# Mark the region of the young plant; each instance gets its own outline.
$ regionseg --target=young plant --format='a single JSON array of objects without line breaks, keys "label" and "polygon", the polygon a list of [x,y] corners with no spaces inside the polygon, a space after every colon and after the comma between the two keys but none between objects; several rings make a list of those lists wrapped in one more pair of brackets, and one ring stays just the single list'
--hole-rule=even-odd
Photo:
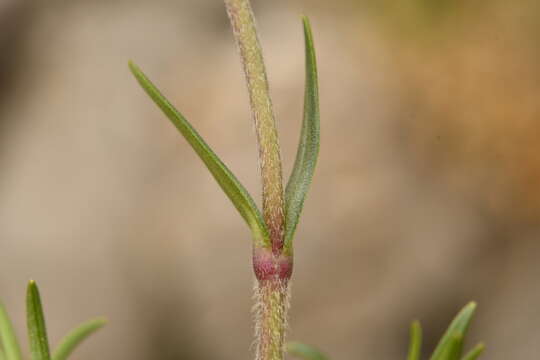
[{"label": "young plant", "polygon": [[[200,158],[246,222],[252,233],[252,260],[256,283],[255,291],[256,305],[256,360],[282,360],[286,349],[290,354],[309,360],[327,360],[326,356],[314,348],[298,343],[285,344],[290,282],[293,266],[293,239],[306,196],[312,179],[319,151],[319,105],[317,67],[311,27],[307,17],[303,17],[306,74],[305,79],[304,112],[299,144],[292,173],[284,190],[282,179],[282,166],[278,137],[263,57],[249,0],[224,0],[229,17],[245,74],[252,115],[255,123],[262,188],[262,214],[258,209],[249,193],[185,118],[161,93],[134,62],[129,62],[130,69],[141,86],[185,138]],[[474,311],[474,304],[469,304],[454,320],[430,360],[460,360],[464,335]],[[412,336],[408,360],[419,360],[420,353],[421,331],[419,323],[413,323]],[[475,360],[483,348],[480,344],[462,359]]]},{"label": "young plant", "polygon": [[283,356],[289,298],[289,289],[293,266],[293,239],[305,198],[314,172],[319,150],[319,108],[316,60],[309,20],[304,16],[303,21],[305,41],[306,79],[303,123],[294,168],[285,189],[282,182],[282,169],[278,137],[266,73],[253,15],[249,0],[224,0],[244,68],[257,138],[260,170],[262,182],[262,215],[248,192],[184,117],[160,92],[134,63],[130,62],[129,67],[141,86],[172,122],[196,152],[251,229],[253,253],[252,260],[256,283],[256,358],[262,360],[281,360]]},{"label": "young plant", "polygon": [[[39,291],[36,283],[32,280],[28,283],[26,300],[27,310],[27,324],[29,340],[30,352],[32,360],[66,360],[79,344],[90,335],[105,325],[106,321],[104,318],[95,318],[83,323],[73,330],[61,340],[55,351],[51,355],[44,316]],[[11,322],[4,306],[0,302],[0,360],[21,360],[23,359],[21,350]]]}]

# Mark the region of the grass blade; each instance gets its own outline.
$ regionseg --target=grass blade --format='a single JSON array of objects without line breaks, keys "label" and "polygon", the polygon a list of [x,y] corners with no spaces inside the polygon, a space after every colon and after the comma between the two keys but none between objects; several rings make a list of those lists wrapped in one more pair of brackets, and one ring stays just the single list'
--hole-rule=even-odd
[{"label": "grass blade", "polygon": [[286,220],[285,249],[291,249],[292,241],[309,187],[313,176],[319,152],[320,134],[320,122],[317,65],[312,33],[310,23],[307,17],[303,17],[303,22],[305,42],[306,81],[305,85],[304,114],[299,144],[294,166],[286,188],[285,196],[286,204]]},{"label": "grass blade", "polygon": [[286,351],[290,354],[297,357],[307,360],[328,360],[328,357],[318,350],[308,345],[296,342],[289,342],[286,346]]},{"label": "grass blade", "polygon": [[422,329],[420,324],[418,321],[414,321],[411,325],[410,330],[410,342],[407,360],[420,360],[422,340]]},{"label": "grass blade", "polygon": [[87,321],[78,326],[62,339],[59,345],[54,352],[52,358],[54,360],[66,360],[69,356],[82,341],[105,325],[107,321],[103,318],[95,318]]},{"label": "grass blade", "polygon": [[462,360],[475,360],[482,354],[485,349],[485,348],[484,344],[480,344],[482,343],[478,344],[465,355]]},{"label": "grass blade", "polygon": [[50,360],[50,354],[45,322],[41,301],[38,288],[35,282],[31,280],[28,285],[27,290],[27,322],[31,355],[32,360]]},{"label": "grass blade", "polygon": [[175,126],[184,137],[203,162],[244,219],[250,228],[256,241],[260,241],[265,246],[270,246],[270,242],[267,228],[258,209],[253,200],[246,190],[227,167],[217,156],[197,132],[178,110],[169,102],[138,67],[133,62],[129,62],[129,66],[131,71],[139,83],[146,92]]},{"label": "grass blade", "polygon": [[447,359],[442,357],[443,353],[447,353],[447,348],[452,345],[456,333],[462,334],[462,336],[465,336],[473,315],[476,308],[476,303],[471,302],[462,309],[454,319],[450,325],[446,332],[441,339],[434,352],[430,360],[440,360]]},{"label": "grass blade", "polygon": [[0,302],[0,338],[3,348],[4,352],[4,356],[6,360],[21,360],[22,358],[20,347],[18,343],[16,335],[9,317],[6,310],[4,306]]}]

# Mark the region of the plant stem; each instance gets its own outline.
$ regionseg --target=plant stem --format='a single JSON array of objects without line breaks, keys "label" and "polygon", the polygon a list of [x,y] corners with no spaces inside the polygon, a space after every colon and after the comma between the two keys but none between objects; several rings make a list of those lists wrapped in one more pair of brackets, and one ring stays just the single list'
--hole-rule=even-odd
[{"label": "plant stem", "polygon": [[284,351],[285,339],[285,335],[287,327],[287,316],[289,305],[289,284],[287,280],[275,279],[267,280],[257,281],[255,289],[255,294],[256,306],[255,310],[256,322],[256,360],[282,360]]},{"label": "plant stem", "polygon": [[249,0],[225,0],[225,3],[241,58],[247,82],[251,108],[255,124],[259,154],[259,163],[262,180],[263,216],[269,232],[271,248],[262,247],[255,244],[253,251],[253,264],[257,281],[255,289],[256,311],[256,360],[283,360],[284,344],[287,321],[289,282],[292,271],[292,253],[283,254],[285,218],[284,213],[284,200],[279,142],[262,52],[257,33],[253,14]]},{"label": "plant stem", "polygon": [[237,45],[239,49],[247,82],[252,114],[254,119],[259,151],[259,164],[262,178],[263,216],[268,227],[273,253],[278,254],[283,247],[284,231],[284,200],[282,180],[282,170],[279,144],[276,126],[262,52],[257,33],[253,14],[249,0],[224,0],[232,27]]}]

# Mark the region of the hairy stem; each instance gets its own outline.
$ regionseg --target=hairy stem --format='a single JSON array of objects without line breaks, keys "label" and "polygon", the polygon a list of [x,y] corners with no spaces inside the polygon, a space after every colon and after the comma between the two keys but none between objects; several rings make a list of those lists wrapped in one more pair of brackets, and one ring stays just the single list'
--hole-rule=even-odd
[{"label": "hairy stem", "polygon": [[256,306],[255,310],[256,322],[256,360],[282,360],[284,352],[285,336],[289,303],[289,282],[286,280],[277,279],[257,281],[255,290]]},{"label": "hairy stem", "polygon": [[282,169],[280,155],[280,150],[276,126],[262,52],[257,33],[253,14],[249,0],[224,0],[233,30],[235,39],[239,49],[246,78],[253,117],[255,122],[255,126],[259,150],[259,164],[262,178],[263,212],[264,219],[268,227],[274,253],[279,253],[283,247],[284,231],[284,200],[282,180]]},{"label": "hairy stem", "polygon": [[255,289],[256,307],[256,360],[283,360],[288,305],[289,281],[292,270],[292,254],[283,254],[285,218],[284,213],[284,200],[279,142],[262,52],[256,30],[254,18],[249,0],[225,0],[225,3],[241,58],[247,82],[251,108],[255,124],[259,154],[259,164],[262,178],[263,216],[268,228],[272,249],[254,246],[253,263],[257,281]]}]

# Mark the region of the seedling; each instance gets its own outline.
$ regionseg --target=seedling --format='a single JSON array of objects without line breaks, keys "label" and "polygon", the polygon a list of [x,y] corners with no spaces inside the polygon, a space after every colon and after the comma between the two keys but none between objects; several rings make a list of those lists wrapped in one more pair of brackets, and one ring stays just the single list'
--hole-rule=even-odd
[{"label": "seedling", "polygon": [[262,215],[246,189],[185,118],[161,93],[133,61],[129,63],[130,69],[142,87],[182,134],[206,166],[246,222],[252,233],[253,267],[257,283],[255,291],[256,303],[256,359],[283,359],[283,354],[289,299],[289,283],[293,268],[293,238],[316,165],[319,149],[319,107],[317,69],[311,27],[307,17],[303,17],[305,45],[306,79],[303,123],[294,168],[284,191],[282,180],[282,167],[278,137],[263,58],[249,1],[243,0],[226,0],[225,3],[244,68],[259,150],[259,160],[262,183]]},{"label": "seedling", "polygon": [[[248,192],[184,117],[160,92],[134,63],[129,63],[130,69],[142,87],[183,135],[201,159],[251,229],[253,253],[252,261],[257,284],[255,291],[256,305],[256,360],[282,360],[285,349],[285,338],[289,305],[289,283],[293,267],[293,240],[303,206],[313,175],[319,152],[319,96],[317,68],[312,31],[308,17],[303,17],[306,74],[305,79],[304,114],[299,143],[293,170],[286,186],[283,191],[281,158],[278,137],[263,57],[249,0],[224,0],[227,10],[245,74],[257,139],[262,188],[262,215]],[[435,351],[432,360],[460,360],[463,337],[475,307],[470,304],[460,313]],[[299,343],[290,343],[287,348],[290,353],[311,360],[325,360],[325,356],[313,348]],[[420,348],[420,324],[414,323],[408,360],[419,360]],[[475,358],[478,351],[468,355],[470,360]]]}]

